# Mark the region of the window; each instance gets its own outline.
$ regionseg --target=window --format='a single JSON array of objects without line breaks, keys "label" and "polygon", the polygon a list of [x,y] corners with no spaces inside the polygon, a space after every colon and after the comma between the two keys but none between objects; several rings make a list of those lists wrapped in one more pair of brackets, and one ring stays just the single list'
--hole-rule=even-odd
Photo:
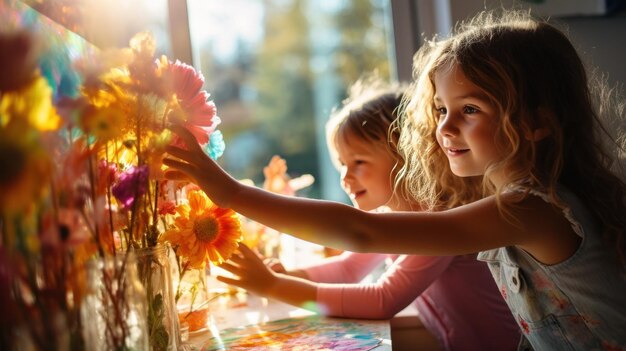
[{"label": "window", "polygon": [[290,174],[297,175],[308,173],[316,177],[316,182],[303,196],[348,201],[339,187],[338,176],[329,159],[326,147],[324,127],[330,111],[344,98],[347,87],[363,73],[376,70],[384,77],[390,78],[392,57],[390,57],[389,0],[350,1],[292,0],[188,0],[189,25],[194,66],[204,74],[206,81],[205,87],[216,103],[222,122],[220,128],[226,140],[226,153],[219,162],[238,179],[250,178],[258,185],[263,179],[262,170],[273,154],[279,154],[287,160]]}]

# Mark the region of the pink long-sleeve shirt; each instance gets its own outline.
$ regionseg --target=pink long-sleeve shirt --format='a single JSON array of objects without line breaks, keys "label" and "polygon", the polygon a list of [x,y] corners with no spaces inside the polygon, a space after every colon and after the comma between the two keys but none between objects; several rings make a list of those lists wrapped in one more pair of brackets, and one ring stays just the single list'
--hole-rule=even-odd
[{"label": "pink long-sleeve shirt", "polygon": [[[475,255],[451,256],[424,256],[347,253],[331,258],[318,265],[304,268],[310,279],[321,283],[317,290],[317,302],[324,307],[328,315],[352,318],[375,319],[389,319],[413,302],[425,327],[438,338],[442,346],[449,350],[516,350],[520,337],[520,332],[485,263],[477,261]],[[388,257],[394,258],[394,262],[375,283],[366,284],[357,283]]]}]

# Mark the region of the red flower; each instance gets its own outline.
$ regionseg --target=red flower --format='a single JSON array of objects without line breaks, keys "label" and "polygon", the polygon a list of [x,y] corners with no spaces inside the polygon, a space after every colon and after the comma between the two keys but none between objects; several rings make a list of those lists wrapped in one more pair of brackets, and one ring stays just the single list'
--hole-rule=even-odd
[{"label": "red flower", "polygon": [[172,215],[176,214],[176,206],[175,202],[170,200],[171,201],[164,201],[159,203],[158,210],[158,214],[163,215],[168,214],[172,214]]}]

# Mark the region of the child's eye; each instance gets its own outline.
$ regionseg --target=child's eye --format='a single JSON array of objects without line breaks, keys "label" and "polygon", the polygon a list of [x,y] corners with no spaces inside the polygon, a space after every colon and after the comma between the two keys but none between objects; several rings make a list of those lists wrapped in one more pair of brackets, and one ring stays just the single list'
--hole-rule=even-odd
[{"label": "child's eye", "polygon": [[439,118],[440,118],[446,115],[447,113],[447,109],[444,107],[435,107],[435,110]]},{"label": "child's eye", "polygon": [[474,107],[470,106],[464,106],[464,113],[466,114],[470,114],[477,113],[478,111],[478,109]]}]

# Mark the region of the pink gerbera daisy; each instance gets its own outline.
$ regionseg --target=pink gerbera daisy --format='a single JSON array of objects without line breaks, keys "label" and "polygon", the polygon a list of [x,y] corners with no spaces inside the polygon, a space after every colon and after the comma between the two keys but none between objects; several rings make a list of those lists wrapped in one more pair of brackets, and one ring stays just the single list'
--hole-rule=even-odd
[{"label": "pink gerbera daisy", "polygon": [[200,144],[205,145],[209,140],[209,136],[215,129],[220,122],[220,118],[216,116],[216,107],[213,101],[209,100],[210,95],[202,89],[204,82],[204,77],[191,66],[177,60],[176,62],[168,62],[163,73],[170,84],[175,95],[178,108],[174,108],[169,118],[182,124],[193,133]]}]

